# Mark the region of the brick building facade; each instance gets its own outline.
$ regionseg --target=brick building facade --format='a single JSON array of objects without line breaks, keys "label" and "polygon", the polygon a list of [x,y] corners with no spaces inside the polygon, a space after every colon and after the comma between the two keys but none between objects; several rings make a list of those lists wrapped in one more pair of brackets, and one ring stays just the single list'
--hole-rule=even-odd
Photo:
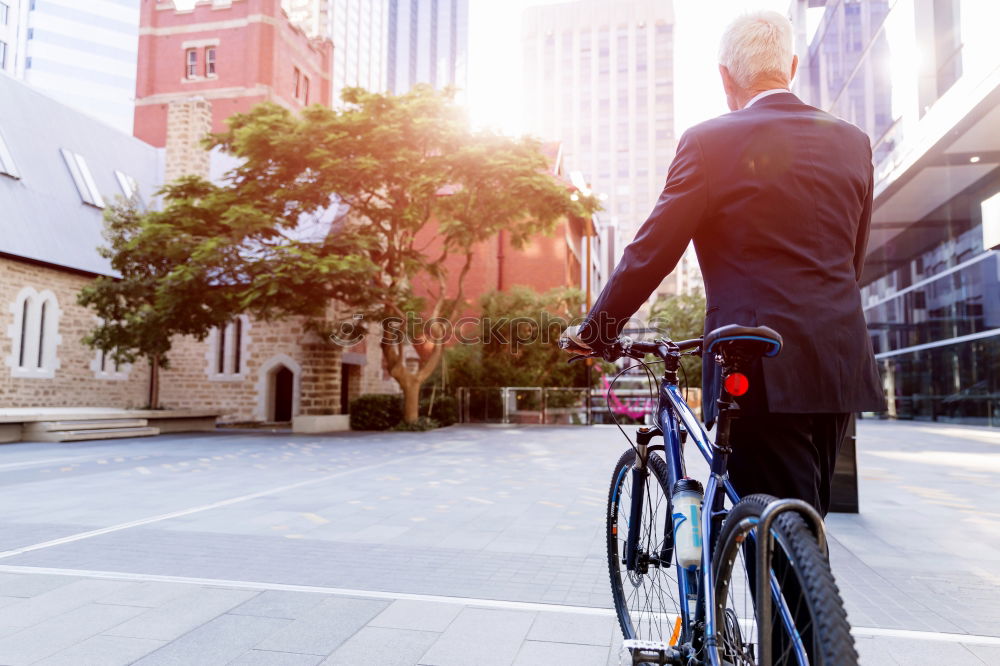
[{"label": "brick building facade", "polygon": [[280,0],[199,0],[190,10],[177,10],[172,2],[160,0],[142,0],[140,22],[134,135],[155,147],[165,146],[169,102],[194,98],[206,99],[211,105],[212,129],[216,132],[226,130],[225,120],[234,113],[245,112],[260,102],[273,101],[295,111],[313,103],[330,105],[333,46],[329,39],[312,39],[290,22],[282,9]]}]

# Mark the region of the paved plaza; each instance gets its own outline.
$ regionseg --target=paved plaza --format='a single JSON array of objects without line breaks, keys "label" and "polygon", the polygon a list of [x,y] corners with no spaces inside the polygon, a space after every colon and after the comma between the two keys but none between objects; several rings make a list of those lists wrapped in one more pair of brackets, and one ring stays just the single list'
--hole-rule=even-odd
[{"label": "paved plaza", "polygon": [[[235,431],[75,444],[18,443],[0,446],[0,663],[90,666],[119,664],[400,665],[618,665],[620,636],[610,606],[603,529],[610,470],[626,444],[613,427],[453,427],[432,432],[313,436]],[[862,514],[830,516],[831,555],[865,665],[1000,664],[1000,493],[1000,432],[956,426],[864,421],[858,426]]]}]

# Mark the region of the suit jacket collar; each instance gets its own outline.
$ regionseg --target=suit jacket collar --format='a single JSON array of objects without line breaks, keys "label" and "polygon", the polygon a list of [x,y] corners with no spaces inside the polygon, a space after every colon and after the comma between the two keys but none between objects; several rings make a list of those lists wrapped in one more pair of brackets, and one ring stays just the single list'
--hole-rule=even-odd
[{"label": "suit jacket collar", "polygon": [[803,105],[804,103],[794,94],[790,92],[782,92],[769,95],[759,99],[750,107],[741,109],[741,111],[751,112],[757,109],[784,104],[796,104]]}]

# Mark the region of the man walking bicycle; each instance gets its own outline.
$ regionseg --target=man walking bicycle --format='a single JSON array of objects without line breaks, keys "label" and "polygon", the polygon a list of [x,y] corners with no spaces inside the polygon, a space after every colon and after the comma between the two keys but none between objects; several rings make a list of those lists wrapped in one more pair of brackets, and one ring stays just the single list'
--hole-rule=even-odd
[{"label": "man walking bicycle", "polygon": [[[727,324],[770,327],[781,333],[785,344],[780,356],[756,364],[750,376],[750,390],[740,401],[742,415],[733,425],[729,475],[740,496],[758,493],[803,499],[827,514],[834,464],[852,412],[884,409],[884,400],[861,306],[859,286],[871,218],[873,177],[869,138],[858,128],[804,103],[788,90],[797,66],[790,21],[776,12],[756,12],[739,17],[726,29],[720,45],[719,68],[731,112],[691,128],[681,138],[662,193],[580,329],[570,337],[597,352],[617,338],[627,321],[675,266],[692,238],[705,280],[707,303],[705,332]],[[720,380],[717,365],[706,358],[703,376],[705,421],[714,422]]]}]

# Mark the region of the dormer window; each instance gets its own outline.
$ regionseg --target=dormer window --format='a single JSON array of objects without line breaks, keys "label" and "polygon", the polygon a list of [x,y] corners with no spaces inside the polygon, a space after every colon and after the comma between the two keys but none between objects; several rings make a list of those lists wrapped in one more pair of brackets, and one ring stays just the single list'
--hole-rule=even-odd
[{"label": "dormer window", "polygon": [[20,176],[15,164],[12,156],[2,134],[0,134],[0,173],[14,178],[19,178]]},{"label": "dormer window", "polygon": [[117,170],[114,172],[120,188],[125,198],[130,201],[141,207],[143,203],[138,184],[136,180],[126,173]]},{"label": "dormer window", "polygon": [[83,202],[98,208],[105,208],[105,202],[96,185],[85,159],[80,155],[67,149],[60,149],[71,176]]}]

